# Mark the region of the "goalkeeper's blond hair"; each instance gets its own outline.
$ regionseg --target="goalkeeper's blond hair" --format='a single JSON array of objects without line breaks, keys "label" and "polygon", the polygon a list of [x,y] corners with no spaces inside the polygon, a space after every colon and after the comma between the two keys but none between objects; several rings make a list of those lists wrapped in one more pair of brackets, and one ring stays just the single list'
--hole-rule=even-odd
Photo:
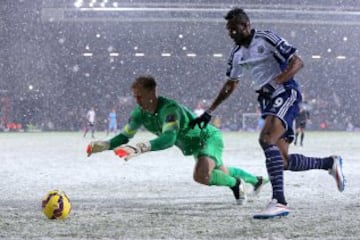
[{"label": "goalkeeper's blond hair", "polygon": [[148,90],[153,90],[155,89],[157,85],[155,79],[150,75],[142,75],[138,77],[137,77],[133,83],[131,87],[132,87],[132,89],[140,87],[140,88]]}]

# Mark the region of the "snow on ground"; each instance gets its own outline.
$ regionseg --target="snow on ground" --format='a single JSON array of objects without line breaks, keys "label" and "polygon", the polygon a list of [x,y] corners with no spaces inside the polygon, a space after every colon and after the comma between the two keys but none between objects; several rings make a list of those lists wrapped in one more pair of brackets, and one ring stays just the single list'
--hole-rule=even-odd
[{"label": "snow on ground", "polygon": [[[178,149],[172,148],[165,151],[148,153],[126,162],[118,158],[110,151],[86,157],[85,150],[90,138],[84,139],[81,133],[0,133],[0,140],[0,239],[7,239],[358,239],[360,235],[360,204],[359,200],[360,190],[360,164],[359,155],[360,135],[356,133],[332,132],[307,132],[304,147],[291,146],[290,151],[313,156],[327,156],[331,154],[342,154],[344,161],[344,171],[348,182],[344,193],[338,192],[333,178],[325,171],[316,170],[304,172],[285,172],[285,187],[288,204],[293,210],[290,216],[271,220],[253,220],[252,215],[263,208],[271,198],[270,186],[266,186],[258,197],[251,197],[245,206],[236,206],[230,189],[220,187],[209,187],[200,185],[192,181],[194,161],[192,157],[183,157]],[[255,174],[262,175],[266,174],[263,154],[257,142],[257,133],[224,133],[226,149],[224,153],[224,162],[228,165],[238,166]],[[63,189],[71,199],[73,208],[70,217],[63,221],[47,220],[40,209],[41,198],[47,191],[55,188]],[[140,133],[133,142],[151,138],[150,134]],[[98,139],[105,139],[105,133],[97,133]]]}]

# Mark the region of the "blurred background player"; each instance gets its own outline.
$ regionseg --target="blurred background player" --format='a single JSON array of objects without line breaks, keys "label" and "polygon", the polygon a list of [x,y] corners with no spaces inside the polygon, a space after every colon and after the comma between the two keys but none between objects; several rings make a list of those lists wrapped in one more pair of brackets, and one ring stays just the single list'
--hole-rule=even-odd
[{"label": "blurred background player", "polygon": [[116,134],[117,130],[117,116],[115,108],[114,107],[110,113],[109,112],[108,119],[108,125],[107,134],[108,136],[110,132],[111,132],[115,134]]},{"label": "blurred background player", "polygon": [[194,110],[194,114],[195,112],[196,116],[199,116],[203,114],[205,110],[202,102],[201,101],[199,102],[198,103],[195,109]]},{"label": "blurred background player", "polygon": [[[107,150],[113,150],[119,156],[127,160],[140,154],[150,151],[157,151],[167,149],[175,145],[180,149],[184,156],[193,155],[196,161],[193,176],[194,180],[199,183],[210,186],[225,186],[231,189],[238,204],[242,204],[245,199],[244,185],[242,181],[246,182],[252,185],[255,193],[258,193],[263,185],[268,182],[267,178],[253,175],[239,168],[225,166],[222,160],[223,146],[223,139],[220,130],[209,124],[203,129],[197,128],[191,129],[188,125],[190,121],[196,118],[196,115],[186,107],[173,100],[160,96],[156,95],[156,82],[154,78],[150,76],[141,76],[136,78],[132,85],[132,91],[138,105],[133,110],[129,120],[121,132],[121,133],[107,141],[94,141],[90,143],[87,149],[88,156],[95,153]],[[140,142],[134,145],[126,145],[129,141],[136,133],[138,129],[142,126],[149,131],[158,136],[150,141]]]},{"label": "blurred background player", "polygon": [[87,137],[86,136],[89,131],[91,131],[91,134],[92,138],[95,138],[95,123],[96,115],[94,107],[93,107],[87,112],[86,116],[87,124],[85,128],[85,131],[83,137]]},{"label": "blurred background player", "polygon": [[295,134],[294,145],[297,145],[297,142],[299,134],[300,134],[300,146],[303,146],[304,135],[307,122],[310,120],[310,114],[308,110],[303,106],[301,106],[300,111],[295,120],[295,124],[296,132]]}]

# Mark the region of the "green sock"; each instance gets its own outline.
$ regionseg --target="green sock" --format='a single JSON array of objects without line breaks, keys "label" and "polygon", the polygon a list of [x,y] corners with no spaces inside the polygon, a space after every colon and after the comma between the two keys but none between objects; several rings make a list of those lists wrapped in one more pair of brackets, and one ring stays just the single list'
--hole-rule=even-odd
[{"label": "green sock", "polygon": [[232,187],[235,186],[236,182],[236,180],[234,177],[230,176],[222,171],[220,170],[214,169],[211,174],[210,178],[209,185],[224,186]]},{"label": "green sock", "polygon": [[258,182],[258,181],[257,177],[239,168],[229,167],[228,168],[228,169],[230,176],[237,178],[240,178],[246,182],[251,184],[254,185]]}]

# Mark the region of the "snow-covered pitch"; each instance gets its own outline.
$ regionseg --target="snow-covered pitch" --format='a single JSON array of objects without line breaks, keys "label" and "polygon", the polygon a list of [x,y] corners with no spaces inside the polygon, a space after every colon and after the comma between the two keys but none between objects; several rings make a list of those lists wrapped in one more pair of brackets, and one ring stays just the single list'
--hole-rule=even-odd
[{"label": "snow-covered pitch", "polygon": [[[253,220],[252,215],[263,208],[269,202],[271,195],[270,185],[265,186],[259,196],[250,198],[245,206],[236,206],[230,189],[223,187],[208,187],[195,183],[192,179],[194,161],[193,157],[184,157],[176,147],[160,152],[151,152],[125,162],[109,151],[86,158],[86,146],[91,139],[82,137],[82,133],[0,133],[0,239],[13,239],[335,239],[358,239],[360,235],[360,134],[341,132],[307,132],[303,147],[291,146],[290,151],[313,156],[326,156],[339,153],[343,158],[344,171],[347,183],[344,193],[338,193],[334,179],[325,171],[315,170],[304,172],[285,172],[285,189],[288,203],[292,210],[291,214],[287,217],[270,220]],[[262,175],[266,174],[264,156],[257,142],[258,133],[224,133],[225,144],[224,161],[227,165],[238,166],[255,174]],[[73,209],[68,219],[61,221],[48,220],[41,211],[41,198],[48,190],[58,188],[66,192],[72,202]],[[150,134],[140,133],[132,142],[152,138]],[[96,133],[97,139],[105,139],[105,133]]]}]

